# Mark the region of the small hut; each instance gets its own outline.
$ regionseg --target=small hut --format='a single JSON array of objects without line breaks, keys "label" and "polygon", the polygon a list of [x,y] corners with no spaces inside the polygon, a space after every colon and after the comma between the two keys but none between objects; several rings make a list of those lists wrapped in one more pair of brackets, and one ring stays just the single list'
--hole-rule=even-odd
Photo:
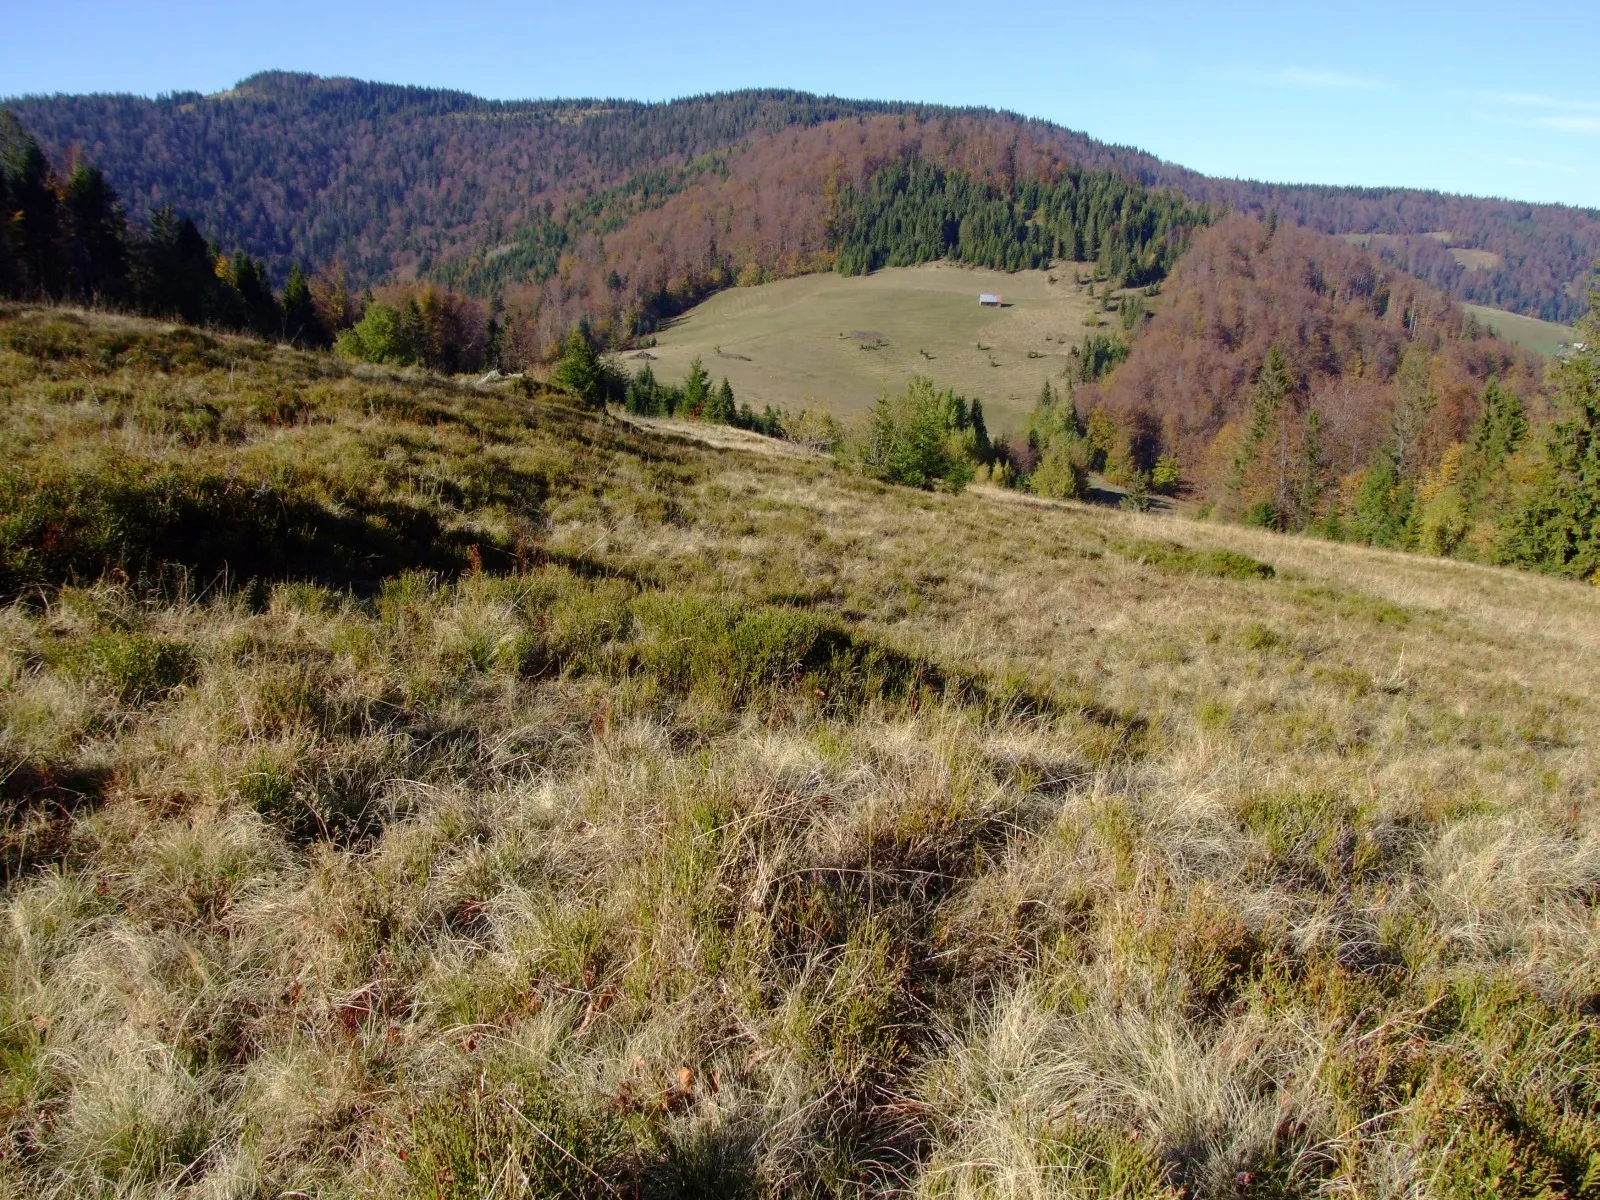
[{"label": "small hut", "polygon": [[997,294],[982,293],[979,297],[979,302],[980,306],[991,307],[1002,307],[1002,297]]}]

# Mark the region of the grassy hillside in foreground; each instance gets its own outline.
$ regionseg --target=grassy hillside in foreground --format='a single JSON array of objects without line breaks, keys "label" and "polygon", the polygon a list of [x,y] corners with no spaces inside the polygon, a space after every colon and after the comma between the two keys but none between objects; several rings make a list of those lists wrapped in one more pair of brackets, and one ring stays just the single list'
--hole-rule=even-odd
[{"label": "grassy hillside in foreground", "polygon": [[[970,397],[982,398],[990,425],[999,432],[1020,430],[1046,379],[1059,379],[1071,349],[1083,344],[1087,320],[1101,307],[1075,282],[1074,265],[1066,262],[1049,271],[1001,272],[938,262],[850,277],[828,273],[720,292],[670,325],[647,352],[655,375],[674,382],[684,376],[693,357],[700,356],[714,377],[727,376],[742,402],[795,409],[816,407],[846,418],[868,409],[883,389],[898,390],[912,375],[928,375]],[[979,307],[980,293],[1001,294],[1006,308]],[[644,362],[632,352],[623,361],[632,370]],[[1107,329],[1116,323],[1116,313],[1100,314]],[[1087,279],[1089,267],[1075,268]]]},{"label": "grassy hillside in foreground", "polygon": [[1574,328],[1480,305],[1462,304],[1463,309],[1496,334],[1508,341],[1547,357],[1552,357],[1574,338]]},{"label": "grassy hillside in foreground", "polygon": [[15,1196],[1102,1196],[1592,1196],[1600,1173],[1600,922],[1595,739],[1600,726],[1600,591],[1537,577],[1224,527],[981,494],[926,494],[865,483],[815,460],[718,450],[531,399],[147,324],[0,310],[3,463],[0,736],[7,823],[0,945],[0,1193]]}]

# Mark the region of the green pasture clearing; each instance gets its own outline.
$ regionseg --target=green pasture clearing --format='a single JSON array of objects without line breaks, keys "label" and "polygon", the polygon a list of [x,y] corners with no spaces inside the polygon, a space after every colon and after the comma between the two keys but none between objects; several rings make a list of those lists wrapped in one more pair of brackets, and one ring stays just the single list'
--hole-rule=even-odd
[{"label": "green pasture clearing", "polygon": [[[862,278],[820,274],[721,292],[674,322],[646,352],[656,376],[673,383],[685,376],[692,358],[700,355],[715,380],[727,376],[742,403],[826,410],[844,419],[869,407],[884,387],[896,388],[918,373],[983,401],[992,429],[1018,430],[1047,378],[1059,381],[1070,351],[1090,331],[1084,322],[1099,305],[1074,278],[1091,274],[1089,264],[1060,264],[1048,271],[1000,272],[941,262],[906,268],[887,268]],[[1005,308],[979,307],[979,293],[1001,294]],[[631,373],[646,361],[632,351],[623,360]],[[1103,313],[1102,331],[1116,327],[1116,313]]]},{"label": "green pasture clearing", "polygon": [[1572,340],[1574,331],[1572,327],[1525,316],[1490,307],[1471,304],[1462,304],[1465,310],[1498,335],[1519,346],[1546,356],[1554,356],[1561,347]]},{"label": "green pasture clearing", "polygon": [[[1443,244],[1450,252],[1455,261],[1471,270],[1491,270],[1499,266],[1503,260],[1500,255],[1488,250],[1451,245],[1457,235],[1450,231],[1432,231],[1422,235]],[[1341,235],[1345,241],[1362,249],[1396,249],[1405,241],[1403,237],[1387,234],[1353,233]]]}]

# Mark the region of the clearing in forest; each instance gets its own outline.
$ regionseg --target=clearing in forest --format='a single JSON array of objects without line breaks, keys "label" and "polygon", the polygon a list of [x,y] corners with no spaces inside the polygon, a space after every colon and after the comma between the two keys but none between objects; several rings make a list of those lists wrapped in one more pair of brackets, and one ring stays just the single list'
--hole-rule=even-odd
[{"label": "clearing in forest", "polygon": [[1575,336],[1573,327],[1546,321],[1482,305],[1462,304],[1463,309],[1496,334],[1517,345],[1548,357],[1553,356]]},{"label": "clearing in forest", "polygon": [[[1047,271],[1000,272],[939,262],[851,277],[825,273],[721,292],[675,321],[647,351],[653,362],[630,352],[622,360],[631,373],[647,361],[660,379],[674,383],[686,375],[691,359],[700,355],[715,380],[727,376],[741,402],[794,409],[819,408],[845,418],[870,406],[884,387],[899,388],[911,375],[928,374],[940,384],[982,399],[992,429],[1018,430],[1047,378],[1059,383],[1072,347],[1081,346],[1105,284],[1097,284],[1095,300],[1074,279],[1091,275],[1092,265],[1063,263]],[[1000,293],[1004,307],[979,306],[981,293]],[[1116,329],[1117,313],[1101,312],[1099,332]]]}]

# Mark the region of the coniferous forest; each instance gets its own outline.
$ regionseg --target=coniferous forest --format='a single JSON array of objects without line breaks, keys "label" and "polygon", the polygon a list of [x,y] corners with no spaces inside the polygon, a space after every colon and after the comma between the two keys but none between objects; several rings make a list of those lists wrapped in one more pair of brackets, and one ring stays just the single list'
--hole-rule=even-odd
[{"label": "coniferous forest", "polygon": [[316,318],[306,277],[298,268],[291,269],[281,295],[275,295],[262,262],[241,250],[226,253],[205,238],[192,220],[167,207],[155,210],[142,230],[129,222],[121,197],[100,168],[81,161],[59,174],[35,138],[8,112],[0,112],[0,270],[0,296],[125,310],[315,346],[327,344],[328,337]]},{"label": "coniferous forest", "polygon": [[1146,190],[1115,171],[1068,170],[1051,183],[1037,179],[987,184],[960,170],[947,171],[931,163],[907,157],[876,171],[863,189],[843,188],[830,221],[836,240],[838,272],[849,275],[947,258],[970,265],[1009,271],[1043,268],[1060,259],[1095,263],[1104,276],[1122,285],[1145,285],[1161,279],[1186,246],[1191,229],[1208,221],[1209,213],[1174,192]]}]

